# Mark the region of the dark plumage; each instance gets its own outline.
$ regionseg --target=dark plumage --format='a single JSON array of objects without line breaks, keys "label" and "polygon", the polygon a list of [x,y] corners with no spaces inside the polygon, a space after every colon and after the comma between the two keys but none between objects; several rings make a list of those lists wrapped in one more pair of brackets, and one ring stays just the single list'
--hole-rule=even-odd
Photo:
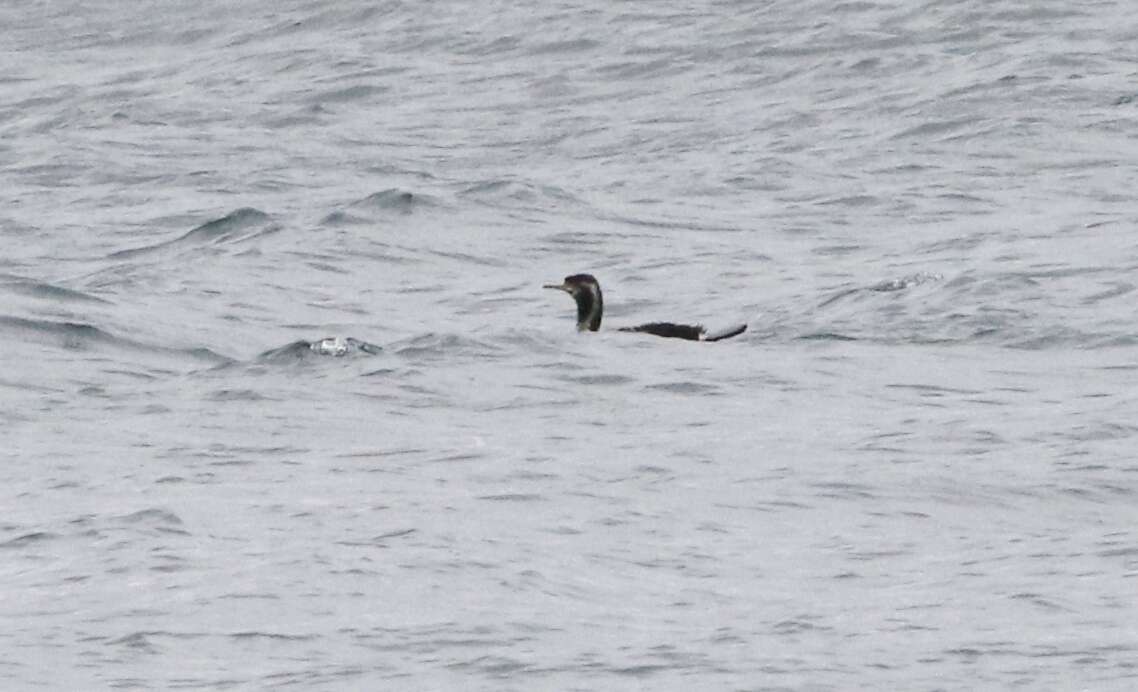
[{"label": "dark plumage", "polygon": [[[565,291],[573,297],[577,306],[577,327],[579,331],[598,331],[603,315],[603,296],[598,281],[591,274],[575,274],[565,278],[562,284],[548,284],[543,287]],[[742,333],[748,328],[745,323],[720,332],[709,335],[701,325],[685,325],[668,322],[654,322],[631,327],[618,328],[618,331],[646,333],[662,337],[704,341],[716,341],[732,337]]]}]

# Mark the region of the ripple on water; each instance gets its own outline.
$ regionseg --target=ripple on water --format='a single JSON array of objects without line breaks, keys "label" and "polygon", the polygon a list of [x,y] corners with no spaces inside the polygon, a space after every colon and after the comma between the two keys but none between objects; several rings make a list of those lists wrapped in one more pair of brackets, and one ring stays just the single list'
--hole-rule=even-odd
[{"label": "ripple on water", "polygon": [[11,549],[16,549],[23,548],[53,540],[59,538],[59,535],[51,532],[31,532],[0,542],[0,548]]}]

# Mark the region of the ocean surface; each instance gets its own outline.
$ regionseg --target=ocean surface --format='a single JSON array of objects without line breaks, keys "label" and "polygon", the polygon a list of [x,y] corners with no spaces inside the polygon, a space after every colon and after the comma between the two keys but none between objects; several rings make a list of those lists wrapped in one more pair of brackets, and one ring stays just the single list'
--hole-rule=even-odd
[{"label": "ocean surface", "polygon": [[[1138,4],[1122,0],[761,0],[757,2],[97,2],[12,0],[0,7],[0,689],[625,690],[1135,690],[1138,678]],[[576,333],[572,300],[541,286],[584,271],[600,278],[608,307],[600,333]],[[650,319],[750,327],[733,340],[705,344],[615,331]],[[307,347],[327,336],[355,339],[339,357]]]}]

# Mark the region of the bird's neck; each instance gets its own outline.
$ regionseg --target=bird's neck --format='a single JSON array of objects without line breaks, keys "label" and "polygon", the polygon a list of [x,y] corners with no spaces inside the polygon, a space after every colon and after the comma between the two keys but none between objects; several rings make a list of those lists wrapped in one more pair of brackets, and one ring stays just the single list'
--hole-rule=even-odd
[{"label": "bird's neck", "polygon": [[587,285],[575,295],[578,311],[578,319],[577,326],[579,331],[597,331],[601,323],[603,312],[603,298],[598,285]]}]

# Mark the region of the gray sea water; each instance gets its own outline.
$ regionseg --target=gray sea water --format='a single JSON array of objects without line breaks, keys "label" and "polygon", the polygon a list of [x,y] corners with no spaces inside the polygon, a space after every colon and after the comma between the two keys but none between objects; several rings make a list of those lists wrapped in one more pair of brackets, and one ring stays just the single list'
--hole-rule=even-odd
[{"label": "gray sea water", "polygon": [[[758,2],[98,2],[14,0],[0,5],[0,689],[764,690],[1126,690],[1138,687],[1138,234],[1138,5],[1124,0],[762,0]],[[614,331],[577,334],[571,300],[540,287],[575,272],[593,272],[605,286],[607,328],[658,319],[751,326],[731,341],[701,344]],[[381,348],[322,357],[300,343],[337,335]]]}]

